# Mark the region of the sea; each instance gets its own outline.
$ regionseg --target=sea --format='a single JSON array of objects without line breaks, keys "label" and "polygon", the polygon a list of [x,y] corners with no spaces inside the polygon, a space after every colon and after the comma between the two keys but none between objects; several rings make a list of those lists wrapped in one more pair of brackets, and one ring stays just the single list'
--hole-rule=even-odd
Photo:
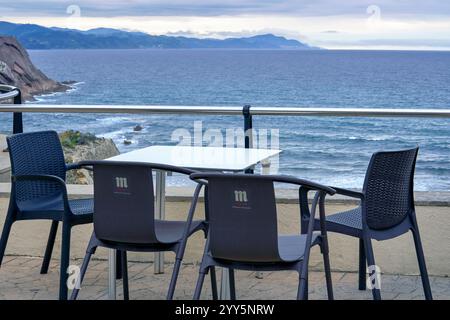
[{"label": "sea", "polygon": [[[328,50],[306,51],[284,50],[160,50],[145,49],[141,50],[33,50],[28,52],[35,65],[51,78],[61,81],[77,81],[68,92],[38,96],[34,104],[71,104],[227,106],[315,107],[360,108],[420,108],[435,109],[450,108],[450,52],[388,51],[350,51]],[[255,144],[260,147],[278,148],[284,151],[273,162],[271,171],[312,180],[329,185],[351,188],[361,188],[371,155],[378,150],[397,150],[416,146],[420,146],[415,179],[415,189],[421,191],[450,190],[450,119],[422,118],[299,117],[289,116],[254,116]],[[239,116],[88,114],[24,114],[24,131],[48,129],[62,131],[70,129],[86,132],[113,139],[122,153],[152,145],[179,144],[183,134],[183,143],[226,145],[233,142],[238,146],[243,141],[227,139],[227,133],[238,132],[243,126],[243,118]],[[1,115],[0,130],[6,132],[11,131],[11,115]],[[172,179],[170,184],[187,184],[184,180]],[[142,131],[133,131],[137,125],[142,127]]]}]

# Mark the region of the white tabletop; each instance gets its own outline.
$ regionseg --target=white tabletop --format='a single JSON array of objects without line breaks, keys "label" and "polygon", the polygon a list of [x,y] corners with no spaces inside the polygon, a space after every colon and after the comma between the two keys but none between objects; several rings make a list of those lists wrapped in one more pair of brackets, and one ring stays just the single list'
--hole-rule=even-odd
[{"label": "white tabletop", "polygon": [[152,146],[126,153],[106,159],[112,161],[143,162],[169,165],[195,169],[205,169],[225,171],[243,171],[267,159],[280,153],[282,150],[260,149],[209,147],[173,146]]}]

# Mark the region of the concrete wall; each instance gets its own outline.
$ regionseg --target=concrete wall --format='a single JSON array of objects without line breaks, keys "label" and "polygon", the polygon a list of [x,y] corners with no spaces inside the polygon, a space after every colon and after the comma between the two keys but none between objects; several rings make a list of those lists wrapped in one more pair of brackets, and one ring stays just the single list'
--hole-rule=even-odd
[{"label": "concrete wall", "polygon": [[[417,213],[423,244],[429,271],[433,275],[448,276],[450,272],[450,206],[417,206]],[[411,234],[406,234],[398,238],[392,240],[380,242],[374,241],[374,246],[376,262],[384,273],[397,274],[418,274],[418,268]],[[13,227],[12,233],[5,254],[12,255],[42,256],[44,251],[50,225],[50,221],[18,221]],[[330,233],[330,248],[332,269],[342,271],[357,271],[358,257],[358,240],[353,238]],[[289,203],[278,203],[279,215],[279,229],[281,233],[294,233],[299,232],[299,207],[291,201],[285,201]],[[72,238],[72,258],[80,258],[84,256],[84,252],[92,230],[92,226],[78,226],[73,229]],[[184,197],[170,197],[166,205],[166,219],[185,219],[189,204]],[[186,263],[197,263],[201,255],[204,243],[203,235],[199,233],[191,238],[188,244],[185,260]],[[352,208],[353,204],[329,203],[327,207],[327,214]],[[322,269],[321,257],[317,248],[312,251],[311,269]],[[8,198],[0,198],[0,227],[2,227],[8,203]],[[137,254],[129,253],[129,260],[149,261],[153,260],[153,254]],[[60,251],[60,237],[59,233],[54,252],[54,258],[58,258]],[[106,258],[108,252],[104,249],[99,249],[96,258]],[[201,220],[203,211],[203,203],[199,203],[196,215]],[[166,253],[167,261],[173,262],[173,254]]]}]

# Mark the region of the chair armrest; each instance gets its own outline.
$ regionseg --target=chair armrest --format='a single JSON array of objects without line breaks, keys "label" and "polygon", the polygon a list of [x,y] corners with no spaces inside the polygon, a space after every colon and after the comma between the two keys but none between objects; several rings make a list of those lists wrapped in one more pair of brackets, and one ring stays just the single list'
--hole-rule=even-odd
[{"label": "chair armrest", "polygon": [[363,200],[364,198],[364,194],[361,192],[340,188],[335,187],[331,187],[335,190],[336,190],[336,194],[338,194],[346,196]]},{"label": "chair armrest", "polygon": [[281,175],[276,175],[272,176],[273,181],[298,185],[305,188],[310,190],[323,191],[327,193],[327,194],[334,195],[336,192],[333,187],[326,186],[315,182],[303,179],[301,179],[289,176]]},{"label": "chair armrest", "polygon": [[61,188],[62,192],[62,199],[64,204],[64,208],[66,212],[70,210],[66,185],[64,180],[57,176],[51,175],[12,175],[11,178],[12,182],[27,181],[45,181],[54,182],[58,184]]},{"label": "chair armrest", "polygon": [[190,174],[189,178],[194,181],[201,185],[208,186],[208,181],[201,178],[197,178],[196,173],[192,173],[194,174]]},{"label": "chair armrest", "polygon": [[14,182],[19,181],[37,181],[41,180],[57,182],[59,184],[65,189],[66,188],[64,180],[57,176],[51,175],[38,175],[34,174],[32,175],[12,175],[11,178]]},{"label": "chair armrest", "polygon": [[191,204],[186,222],[186,226],[184,230],[182,239],[181,240],[181,250],[179,250],[176,254],[177,259],[181,259],[182,258],[181,254],[179,257],[180,252],[184,252],[187,243],[187,239],[189,236],[190,227],[192,223],[195,212],[196,205],[197,205],[200,192],[203,186],[202,184],[198,184],[194,192]]},{"label": "chair armrest", "polygon": [[[310,190],[322,191],[331,195],[335,194],[335,190],[333,188],[326,186],[310,181],[289,176],[283,175],[260,175],[238,174],[231,175],[235,178],[241,178],[259,180],[263,180],[275,182],[279,182],[297,185],[301,187],[303,186]],[[198,172],[190,175],[190,179],[197,181],[215,177],[220,177],[224,174],[216,172]]]},{"label": "chair armrest", "polygon": [[109,165],[140,166],[145,166],[150,168],[154,170],[159,170],[163,171],[174,172],[182,174],[189,175],[196,172],[196,171],[185,168],[174,166],[154,163],[140,162],[117,161],[97,160],[93,160],[91,161],[82,161],[78,162],[78,165],[82,166]]},{"label": "chair armrest", "polygon": [[85,169],[91,171],[93,170],[92,167],[87,165],[83,165],[83,164],[79,162],[77,163],[70,163],[66,164],[66,171],[80,169]]}]

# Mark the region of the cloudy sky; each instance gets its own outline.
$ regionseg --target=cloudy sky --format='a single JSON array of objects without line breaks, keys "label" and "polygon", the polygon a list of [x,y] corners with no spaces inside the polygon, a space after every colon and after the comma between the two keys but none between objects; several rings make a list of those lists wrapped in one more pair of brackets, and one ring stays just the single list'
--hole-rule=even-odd
[{"label": "cloudy sky", "polygon": [[266,33],[273,33],[304,41],[310,44],[327,48],[350,49],[417,49],[450,50],[450,1],[446,0],[256,0],[91,0],[48,0],[44,1],[22,0],[0,0],[0,20],[21,23],[36,23],[41,25],[74,28],[84,30],[99,27],[108,27],[143,31],[152,34],[167,34],[222,38],[236,36],[245,36]]}]

